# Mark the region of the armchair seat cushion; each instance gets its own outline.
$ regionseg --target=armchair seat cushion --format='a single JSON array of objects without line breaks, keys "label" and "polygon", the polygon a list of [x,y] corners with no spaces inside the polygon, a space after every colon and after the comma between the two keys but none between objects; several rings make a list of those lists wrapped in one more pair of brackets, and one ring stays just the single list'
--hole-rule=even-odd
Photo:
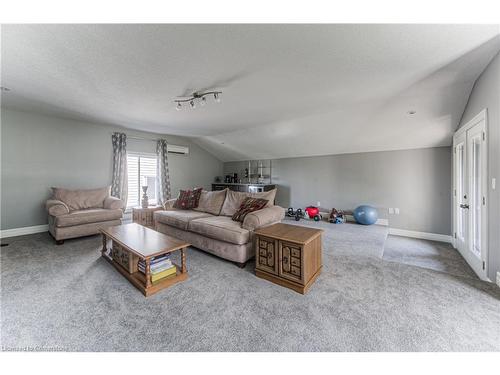
[{"label": "armchair seat cushion", "polygon": [[246,229],[242,228],[240,222],[233,221],[231,217],[223,216],[212,216],[210,217],[193,220],[189,223],[189,231],[222,241],[240,245],[248,243],[250,239],[250,232]]},{"label": "armchair seat cushion", "polygon": [[213,216],[207,213],[190,210],[167,210],[165,211],[156,211],[154,214],[155,221],[175,227],[183,230],[187,230],[189,222],[195,219],[203,218]]},{"label": "armchair seat cushion", "polygon": [[55,217],[55,227],[66,227],[107,221],[117,220],[122,218],[123,212],[121,209],[108,209],[96,208],[94,209],[76,210],[64,215],[62,215]]}]

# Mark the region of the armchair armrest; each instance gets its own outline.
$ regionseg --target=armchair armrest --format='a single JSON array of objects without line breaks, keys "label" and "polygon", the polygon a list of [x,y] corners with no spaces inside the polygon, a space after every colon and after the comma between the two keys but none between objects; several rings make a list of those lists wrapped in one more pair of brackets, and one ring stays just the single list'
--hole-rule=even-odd
[{"label": "armchair armrest", "polygon": [[242,224],[242,228],[252,231],[258,228],[270,225],[279,222],[284,219],[285,215],[285,209],[279,206],[270,206],[257,211],[252,212],[246,215]]},{"label": "armchair armrest", "polygon": [[45,206],[50,216],[58,216],[66,214],[68,214],[70,211],[67,205],[63,202],[59,200],[53,199],[49,199],[48,201],[47,199]]},{"label": "armchair armrest", "polygon": [[118,209],[123,209],[124,207],[124,202],[120,199],[112,196],[108,196],[104,201],[104,208],[107,209],[113,209],[111,210]]},{"label": "armchair armrest", "polygon": [[164,210],[175,210],[174,205],[177,199],[175,198],[171,199],[170,199],[165,202],[164,202],[163,206]]}]

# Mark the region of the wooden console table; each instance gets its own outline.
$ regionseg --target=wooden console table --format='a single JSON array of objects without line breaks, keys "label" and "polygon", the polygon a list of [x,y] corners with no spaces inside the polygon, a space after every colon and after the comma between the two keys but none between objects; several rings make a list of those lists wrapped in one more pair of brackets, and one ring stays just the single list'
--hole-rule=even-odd
[{"label": "wooden console table", "polygon": [[255,271],[257,276],[294,290],[304,295],[320,274],[322,266],[322,246],[321,235],[324,230],[301,226],[278,223],[255,231],[256,267]]}]

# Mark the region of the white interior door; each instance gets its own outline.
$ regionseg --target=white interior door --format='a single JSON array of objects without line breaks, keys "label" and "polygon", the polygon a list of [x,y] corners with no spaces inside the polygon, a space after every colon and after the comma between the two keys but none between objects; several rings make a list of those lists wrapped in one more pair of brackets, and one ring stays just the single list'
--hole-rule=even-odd
[{"label": "white interior door", "polygon": [[486,279],[487,243],[487,212],[486,208],[487,180],[486,123],[484,118],[470,124],[455,135],[454,140],[454,218],[455,244],[459,251],[473,269],[482,279]]},{"label": "white interior door", "polygon": [[462,254],[467,250],[468,238],[468,211],[464,208],[468,203],[468,197],[467,192],[468,188],[467,183],[467,171],[466,154],[467,150],[466,145],[466,132],[463,132],[455,137],[454,146],[454,184],[455,188],[454,193],[455,243],[456,247]]}]

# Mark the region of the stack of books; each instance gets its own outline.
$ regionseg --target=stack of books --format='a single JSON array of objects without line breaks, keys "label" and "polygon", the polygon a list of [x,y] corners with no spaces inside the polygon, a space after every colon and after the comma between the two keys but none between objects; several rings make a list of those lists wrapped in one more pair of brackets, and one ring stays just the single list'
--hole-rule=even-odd
[{"label": "stack of books", "polygon": [[[176,274],[176,266],[171,262],[170,258],[170,254],[165,254],[152,258],[150,262],[151,283],[155,284],[159,282],[168,277],[172,276]],[[138,263],[138,269],[141,273],[145,274],[145,267],[146,269],[145,261],[141,259]]]}]

